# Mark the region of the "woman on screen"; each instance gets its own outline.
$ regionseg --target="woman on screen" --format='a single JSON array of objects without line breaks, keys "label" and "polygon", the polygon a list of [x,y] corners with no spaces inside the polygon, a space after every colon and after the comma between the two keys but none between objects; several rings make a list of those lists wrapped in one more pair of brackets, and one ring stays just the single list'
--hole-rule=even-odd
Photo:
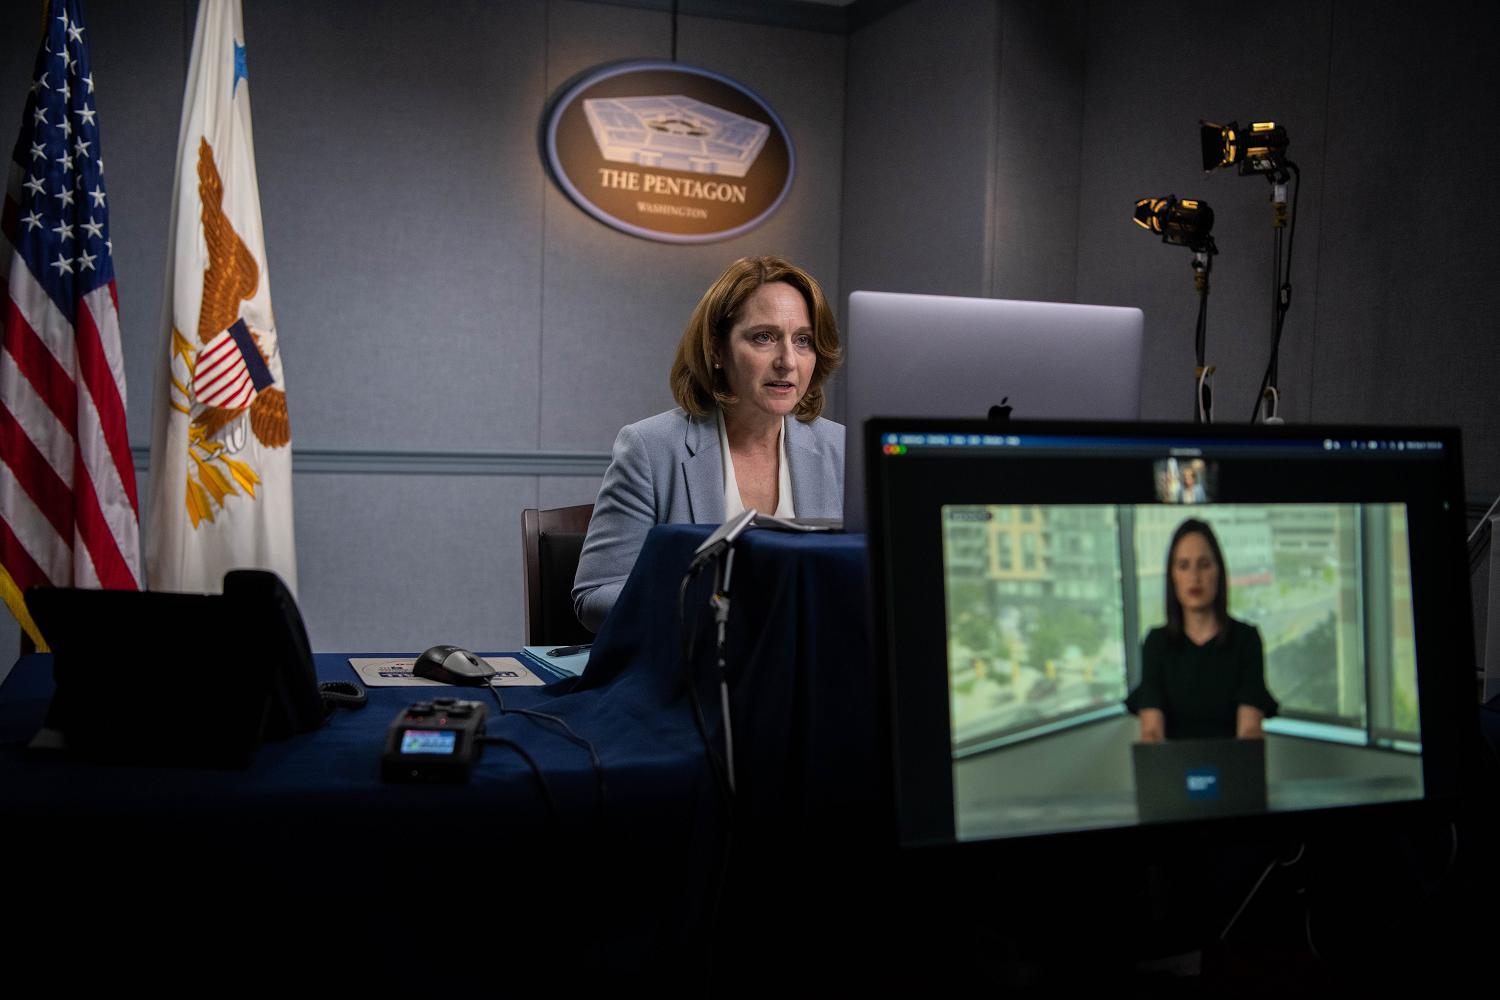
[{"label": "woman on screen", "polygon": [[1206,496],[1203,484],[1200,480],[1200,470],[1190,463],[1182,466],[1177,502],[1184,504],[1200,504],[1206,502]]},{"label": "woman on screen", "polygon": [[1166,624],[1150,631],[1142,646],[1142,681],[1126,700],[1127,708],[1139,716],[1141,742],[1203,738],[1262,738],[1262,720],[1275,715],[1278,705],[1265,686],[1263,647],[1257,628],[1228,616],[1228,574],[1220,546],[1209,524],[1191,518],[1178,526],[1169,545],[1165,580]]},{"label": "woman on screen", "polygon": [[730,265],[699,300],[678,346],[668,377],[678,407],[621,429],[597,499],[581,555],[573,595],[576,613],[585,627],[597,632],[619,595],[651,527],[663,523],[720,523],[751,507],[781,517],[839,518],[843,510],[844,426],[820,417],[824,401],[822,386],[842,360],[835,319],[818,284],[808,273],[781,257],[742,258]]}]

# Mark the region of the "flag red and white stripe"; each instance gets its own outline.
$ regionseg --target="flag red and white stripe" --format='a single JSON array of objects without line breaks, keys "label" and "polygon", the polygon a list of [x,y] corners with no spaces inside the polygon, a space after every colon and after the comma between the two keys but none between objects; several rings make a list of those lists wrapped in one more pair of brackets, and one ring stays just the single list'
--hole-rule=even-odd
[{"label": "flag red and white stripe", "polygon": [[19,138],[8,167],[0,246],[0,549],[0,592],[32,639],[45,648],[22,603],[26,588],[41,585],[138,589],[142,582],[135,475],[126,428],[126,391],[117,302],[86,38],[76,0],[52,0]]}]

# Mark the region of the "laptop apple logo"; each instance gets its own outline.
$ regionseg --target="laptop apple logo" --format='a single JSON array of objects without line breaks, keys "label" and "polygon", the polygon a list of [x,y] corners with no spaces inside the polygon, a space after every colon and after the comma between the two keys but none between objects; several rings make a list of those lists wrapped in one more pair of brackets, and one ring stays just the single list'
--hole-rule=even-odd
[{"label": "laptop apple logo", "polygon": [[1013,407],[1008,404],[1008,395],[1002,398],[1001,403],[990,407],[988,413],[989,419],[993,421],[1005,421],[1011,418]]}]

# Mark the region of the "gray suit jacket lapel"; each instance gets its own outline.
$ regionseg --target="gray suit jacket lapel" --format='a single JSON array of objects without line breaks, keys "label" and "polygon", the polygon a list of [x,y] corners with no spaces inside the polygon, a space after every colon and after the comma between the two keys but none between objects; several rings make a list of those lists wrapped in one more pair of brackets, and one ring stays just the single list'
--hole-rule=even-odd
[{"label": "gray suit jacket lapel", "polygon": [[[792,417],[787,417],[784,422],[787,444],[788,460],[792,482],[793,504],[798,517],[822,517],[835,516],[837,512],[829,513],[830,502],[829,489],[839,479],[832,471],[832,459],[811,426]],[[842,499],[840,495],[838,505],[841,510]]]},{"label": "gray suit jacket lapel", "polygon": [[718,436],[716,416],[710,415],[706,417],[690,417],[687,422],[684,445],[688,456],[681,464],[692,523],[715,524],[722,522],[725,506],[723,487],[723,468]]}]

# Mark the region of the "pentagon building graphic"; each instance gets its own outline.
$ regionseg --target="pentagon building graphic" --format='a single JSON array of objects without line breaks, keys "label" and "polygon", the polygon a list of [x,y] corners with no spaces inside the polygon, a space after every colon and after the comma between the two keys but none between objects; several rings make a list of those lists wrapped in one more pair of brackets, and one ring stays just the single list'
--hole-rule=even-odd
[{"label": "pentagon building graphic", "polygon": [[769,135],[770,126],[682,95],[585,99],[584,110],[599,149],[605,160],[675,170],[743,177],[749,171]]}]

